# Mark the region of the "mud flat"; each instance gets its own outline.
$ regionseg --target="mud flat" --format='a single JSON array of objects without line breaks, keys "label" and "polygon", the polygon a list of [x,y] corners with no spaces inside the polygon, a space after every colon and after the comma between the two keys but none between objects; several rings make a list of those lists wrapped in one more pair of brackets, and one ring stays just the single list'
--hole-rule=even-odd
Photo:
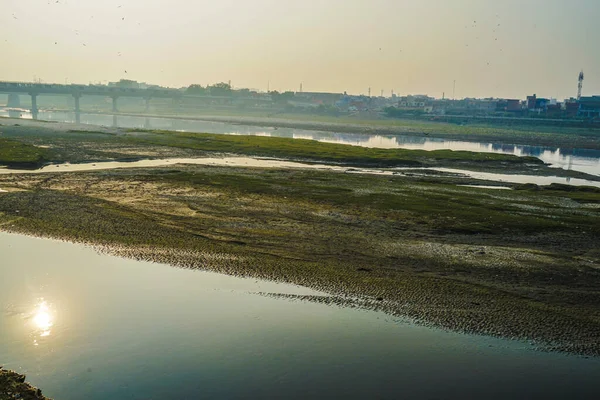
[{"label": "mud flat", "polygon": [[600,356],[600,252],[600,194],[598,189],[556,186],[515,185],[511,191],[456,186],[480,182],[451,176],[368,176],[330,171],[178,165],[174,166],[71,173],[0,176],[0,185],[6,192],[0,194],[0,230],[87,243],[114,255],[196,269],[298,284],[328,293],[330,297],[306,299],[382,311],[444,329],[534,341],[542,348]]}]

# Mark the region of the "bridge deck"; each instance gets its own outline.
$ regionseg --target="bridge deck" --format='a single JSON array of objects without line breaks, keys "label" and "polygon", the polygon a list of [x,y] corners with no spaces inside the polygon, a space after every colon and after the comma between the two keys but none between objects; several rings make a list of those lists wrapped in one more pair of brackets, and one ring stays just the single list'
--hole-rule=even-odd
[{"label": "bridge deck", "polygon": [[95,95],[106,96],[154,98],[180,98],[185,94],[181,91],[176,89],[146,89],[126,88],[112,87],[101,85],[85,85],[69,84],[71,85],[55,84],[27,83],[14,82],[0,82],[0,93],[14,93],[34,95],[47,94],[82,95]]}]

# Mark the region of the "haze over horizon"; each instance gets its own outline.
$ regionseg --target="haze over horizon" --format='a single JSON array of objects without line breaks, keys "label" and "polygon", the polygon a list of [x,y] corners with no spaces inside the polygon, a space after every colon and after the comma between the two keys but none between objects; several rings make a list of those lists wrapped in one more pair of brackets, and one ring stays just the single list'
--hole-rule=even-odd
[{"label": "haze over horizon", "polygon": [[298,91],[301,82],[305,91],[344,92],[366,94],[370,86],[373,95],[396,93],[452,97],[453,83],[456,79],[456,97],[489,97],[522,98],[530,94],[561,99],[576,96],[578,71],[585,70],[584,95],[600,94],[600,54],[597,50],[600,3],[596,0],[529,0],[507,0],[501,3],[490,0],[432,0],[426,3],[401,0],[285,0],[196,0],[103,0],[5,0],[0,7],[0,53],[4,56],[0,68],[0,80],[30,81],[36,78],[49,82],[83,83],[132,79],[173,87],[231,81],[234,87]]}]

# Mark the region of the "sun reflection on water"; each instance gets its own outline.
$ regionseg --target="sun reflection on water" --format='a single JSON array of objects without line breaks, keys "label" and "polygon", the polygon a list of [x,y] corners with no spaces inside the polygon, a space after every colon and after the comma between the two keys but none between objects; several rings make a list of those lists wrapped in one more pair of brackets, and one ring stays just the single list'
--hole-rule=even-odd
[{"label": "sun reflection on water", "polygon": [[36,328],[41,332],[39,335],[41,337],[46,337],[51,334],[51,330],[50,330],[53,325],[53,317],[47,302],[42,299],[38,304],[35,309],[33,318],[33,322]]}]

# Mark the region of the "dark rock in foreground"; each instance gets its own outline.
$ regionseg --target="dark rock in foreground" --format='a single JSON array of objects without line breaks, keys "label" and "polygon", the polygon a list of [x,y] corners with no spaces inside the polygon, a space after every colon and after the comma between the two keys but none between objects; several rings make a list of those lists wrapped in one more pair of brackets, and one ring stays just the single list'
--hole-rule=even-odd
[{"label": "dark rock in foreground", "polygon": [[31,400],[52,400],[42,395],[41,389],[35,388],[25,381],[25,376],[9,370],[6,370],[0,367],[0,400],[16,399]]}]

